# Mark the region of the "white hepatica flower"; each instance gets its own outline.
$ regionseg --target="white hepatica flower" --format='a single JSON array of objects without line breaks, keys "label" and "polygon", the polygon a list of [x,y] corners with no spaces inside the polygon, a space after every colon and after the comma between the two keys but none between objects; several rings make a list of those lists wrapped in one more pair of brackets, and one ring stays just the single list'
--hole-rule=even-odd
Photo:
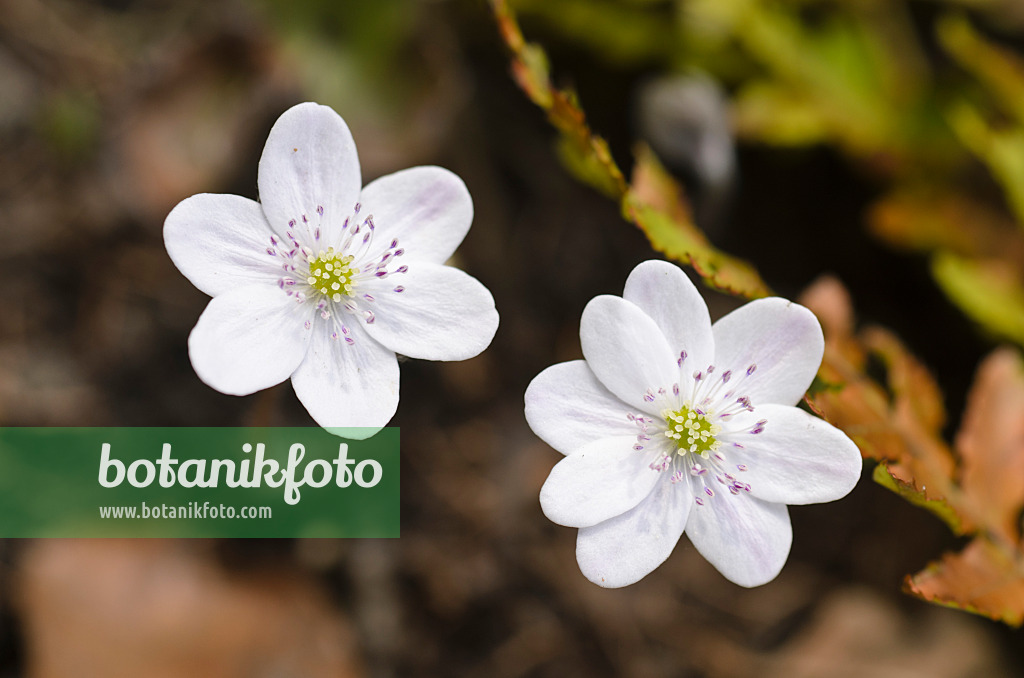
[{"label": "white hepatica flower", "polygon": [[811,383],[823,356],[823,338],[817,319],[808,309],[777,297],[752,301],[713,324],[699,292],[679,268],[662,260],[641,263],[628,277],[623,297],[600,296],[590,301],[581,318],[581,342],[585,359],[553,365],[535,378],[526,392],[526,417],[534,432],[565,456],[553,469],[540,494],[544,514],[558,524],[579,528],[576,557],[584,575],[603,587],[620,587],[639,581],[666,560],[684,531],[699,552],[730,580],[747,588],[771,581],[783,567],[793,540],[787,505],[831,501],[848,494],[859,478],[862,458],[853,442],[835,427],[794,407]]},{"label": "white hepatica flower", "polygon": [[396,412],[399,396],[399,370],[396,354],[431,360],[462,360],[476,355],[488,346],[499,323],[492,296],[478,280],[455,268],[443,265],[466,235],[473,217],[472,200],[462,180],[439,167],[416,167],[380,178],[363,188],[356,148],[347,124],[331,108],[305,102],[286,111],[273,126],[260,160],[258,180],[260,203],[235,195],[198,194],[179,203],[165,219],[165,246],[177,267],[198,288],[213,297],[189,337],[189,356],[200,379],[226,394],[246,395],[291,378],[295,393],[318,424],[361,438],[369,432],[348,431],[348,427],[382,428]]}]

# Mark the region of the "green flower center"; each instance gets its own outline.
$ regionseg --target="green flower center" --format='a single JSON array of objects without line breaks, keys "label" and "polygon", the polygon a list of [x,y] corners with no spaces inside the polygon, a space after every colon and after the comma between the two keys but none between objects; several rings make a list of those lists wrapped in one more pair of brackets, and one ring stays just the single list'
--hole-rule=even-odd
[{"label": "green flower center", "polygon": [[721,427],[710,419],[708,414],[688,404],[675,411],[669,410],[662,413],[668,425],[665,435],[677,442],[678,454],[684,455],[688,452],[706,457],[711,453],[717,450],[720,445],[716,437],[721,431]]},{"label": "green flower center", "polygon": [[353,278],[359,273],[359,269],[351,265],[354,259],[351,255],[339,255],[332,247],[325,252],[321,252],[316,259],[310,259],[307,282],[312,288],[339,303],[343,297],[352,295],[354,285]]}]

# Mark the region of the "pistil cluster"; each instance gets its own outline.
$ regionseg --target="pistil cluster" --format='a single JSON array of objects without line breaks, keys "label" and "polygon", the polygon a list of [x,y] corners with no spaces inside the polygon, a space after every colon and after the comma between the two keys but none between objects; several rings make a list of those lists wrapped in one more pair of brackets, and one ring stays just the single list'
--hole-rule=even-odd
[{"label": "pistil cluster", "polygon": [[[689,478],[697,505],[704,506],[704,498],[716,497],[712,479],[734,495],[750,491],[750,485],[739,480],[736,474],[749,470],[745,464],[730,464],[727,458],[729,449],[742,449],[741,434],[757,435],[764,431],[767,421],[763,419],[742,429],[730,426],[731,419],[742,412],[753,412],[754,408],[748,396],[737,396],[737,389],[756,372],[756,365],[752,364],[734,381],[732,371],[727,370],[712,378],[716,371],[714,364],[693,373],[693,387],[689,394],[682,392],[678,383],[670,389],[647,390],[644,401],[661,407],[661,418],[631,414],[627,417],[640,429],[634,449],[638,451],[654,451],[655,457],[648,467],[656,472],[671,471],[670,481],[674,484]],[[683,351],[677,361],[681,368],[687,356]]]}]

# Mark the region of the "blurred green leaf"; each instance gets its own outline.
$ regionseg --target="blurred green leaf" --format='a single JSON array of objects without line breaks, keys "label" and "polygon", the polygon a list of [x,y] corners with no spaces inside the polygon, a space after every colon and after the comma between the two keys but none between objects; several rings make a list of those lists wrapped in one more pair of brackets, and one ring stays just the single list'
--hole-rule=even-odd
[{"label": "blurred green leaf", "polygon": [[1024,347],[1024,292],[1018,271],[1001,261],[990,259],[986,260],[970,259],[947,252],[941,252],[932,260],[932,272],[946,294],[970,317],[988,331],[999,337],[1011,340]]}]

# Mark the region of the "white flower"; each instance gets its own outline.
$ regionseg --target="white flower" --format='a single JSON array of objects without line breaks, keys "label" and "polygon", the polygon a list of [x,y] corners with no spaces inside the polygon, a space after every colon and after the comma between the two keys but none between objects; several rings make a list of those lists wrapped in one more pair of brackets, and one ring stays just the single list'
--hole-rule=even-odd
[{"label": "white flower", "polygon": [[859,478],[862,458],[853,442],[835,427],[794,407],[811,383],[823,356],[823,335],[815,316],[805,308],[780,298],[756,299],[712,324],[700,294],[678,266],[651,260],[633,269],[622,297],[598,296],[587,305],[580,320],[583,359],[554,365],[537,376],[526,391],[526,417],[534,432],[565,456],[553,469],[540,493],[541,505],[549,520],[578,529],[577,560],[584,575],[603,587],[619,587],[635,583],[664,562],[685,530],[697,550],[730,580],[747,588],[771,581],[783,567],[793,540],[787,505],[832,501],[849,493]]},{"label": "white flower", "polygon": [[196,373],[207,384],[226,394],[247,395],[291,378],[295,393],[317,423],[356,438],[370,433],[336,429],[355,427],[382,428],[396,412],[399,396],[398,355],[435,360],[462,360],[476,355],[489,345],[499,321],[491,294],[480,282],[460,270],[443,265],[466,235],[473,217],[472,200],[462,180],[439,167],[416,167],[389,175],[362,187],[358,156],[348,125],[330,108],[307,102],[286,111],[273,126],[259,164],[259,203],[234,195],[198,194],[179,203],[167,217],[164,230],[166,249],[177,267],[197,288],[213,297],[189,337],[189,354]]}]

